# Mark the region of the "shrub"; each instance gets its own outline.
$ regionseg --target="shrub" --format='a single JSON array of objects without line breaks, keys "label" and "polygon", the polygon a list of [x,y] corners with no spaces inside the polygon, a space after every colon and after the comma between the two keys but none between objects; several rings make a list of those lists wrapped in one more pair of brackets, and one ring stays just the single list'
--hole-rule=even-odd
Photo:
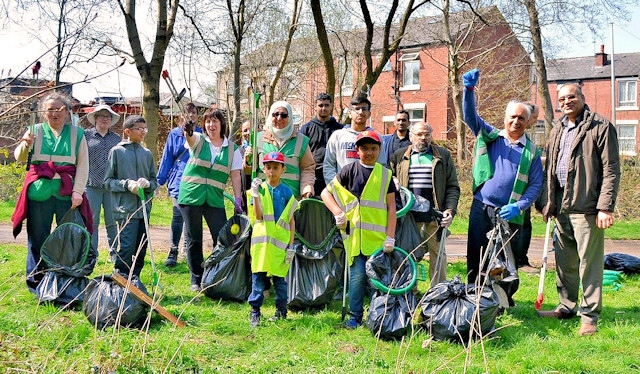
[{"label": "shrub", "polygon": [[5,201],[16,201],[22,189],[22,185],[26,175],[26,170],[24,164],[13,162],[6,164],[0,164],[0,200]]}]

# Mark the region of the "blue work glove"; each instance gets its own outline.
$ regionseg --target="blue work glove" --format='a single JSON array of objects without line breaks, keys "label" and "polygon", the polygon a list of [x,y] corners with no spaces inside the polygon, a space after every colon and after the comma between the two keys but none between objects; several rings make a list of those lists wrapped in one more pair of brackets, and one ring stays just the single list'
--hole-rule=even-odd
[{"label": "blue work glove", "polygon": [[234,213],[237,214],[241,214],[244,212],[243,205],[243,201],[242,197],[238,196],[236,196],[234,200]]},{"label": "blue work glove", "polygon": [[462,81],[464,86],[467,87],[475,87],[477,84],[480,75],[480,71],[476,68],[473,69],[467,72],[462,75]]},{"label": "blue work glove", "polygon": [[520,215],[521,213],[520,209],[519,208],[516,203],[511,203],[500,208],[499,215],[503,219],[508,221]]}]

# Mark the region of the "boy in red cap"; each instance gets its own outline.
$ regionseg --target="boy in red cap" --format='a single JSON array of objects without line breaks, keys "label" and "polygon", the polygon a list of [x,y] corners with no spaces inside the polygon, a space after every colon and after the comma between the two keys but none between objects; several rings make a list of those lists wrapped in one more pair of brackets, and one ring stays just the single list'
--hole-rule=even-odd
[{"label": "boy in red cap", "polygon": [[364,296],[368,278],[365,273],[365,262],[373,252],[382,246],[387,253],[393,251],[395,242],[394,238],[396,225],[395,184],[391,182],[392,178],[391,171],[376,162],[380,153],[381,141],[376,132],[367,130],[359,134],[356,141],[356,150],[360,160],[345,166],[321,193],[321,197],[330,211],[334,214],[337,226],[341,231],[350,271],[349,282],[349,299],[350,319],[345,323],[347,327],[352,329],[362,325]]},{"label": "boy in red cap", "polygon": [[295,230],[294,212],[297,208],[298,204],[290,188],[281,182],[281,176],[285,170],[285,159],[283,154],[279,152],[269,152],[263,157],[264,171],[267,178],[265,182],[258,178],[254,179],[251,185],[250,193],[253,198],[253,208],[256,220],[253,226],[251,242],[252,290],[247,302],[251,305],[250,326],[257,327],[260,323],[260,309],[264,300],[263,293],[268,277],[272,277],[275,293],[276,314],[270,320],[286,319],[287,309],[287,287],[286,278],[294,252],[291,247],[293,243]]}]

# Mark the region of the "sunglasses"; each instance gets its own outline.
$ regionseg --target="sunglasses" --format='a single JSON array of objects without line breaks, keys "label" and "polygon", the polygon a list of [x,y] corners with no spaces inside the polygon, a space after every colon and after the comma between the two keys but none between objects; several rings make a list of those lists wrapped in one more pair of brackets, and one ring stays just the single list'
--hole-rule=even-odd
[{"label": "sunglasses", "polygon": [[274,112],[272,113],[272,117],[277,118],[278,116],[283,119],[288,118],[288,113]]}]

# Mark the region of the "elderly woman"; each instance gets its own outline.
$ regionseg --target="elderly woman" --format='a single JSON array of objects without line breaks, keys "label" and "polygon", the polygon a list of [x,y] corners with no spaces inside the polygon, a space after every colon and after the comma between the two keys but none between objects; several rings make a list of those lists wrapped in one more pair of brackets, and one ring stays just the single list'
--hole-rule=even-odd
[{"label": "elderly woman", "polygon": [[184,135],[187,141],[185,145],[189,150],[189,158],[183,172],[179,187],[178,201],[187,231],[187,260],[191,275],[191,291],[200,292],[203,272],[202,264],[203,260],[203,230],[202,217],[206,220],[212,239],[216,241],[220,230],[227,220],[224,203],[224,192],[228,179],[231,178],[236,203],[241,200],[241,182],[242,156],[236,144],[228,140],[229,129],[224,114],[221,110],[210,108],[204,113],[204,128],[206,136],[197,132],[188,133],[183,125]]},{"label": "elderly woman", "polygon": [[88,151],[83,129],[66,122],[70,119],[70,103],[67,97],[58,93],[53,93],[46,96],[41,100],[39,109],[44,121],[31,127],[23,136],[14,153],[16,160],[25,162],[31,152],[31,163],[12,217],[14,238],[21,231],[23,219],[27,218],[28,249],[26,269],[27,277],[26,282],[30,291],[34,293],[43,277],[43,267],[40,261],[40,251],[43,243],[50,234],[54,214],[58,223],[68,210],[80,207],[88,229],[92,231],[91,213],[84,192],[88,176]]},{"label": "elderly woman", "polygon": [[93,231],[91,239],[92,248],[98,249],[98,231],[101,209],[103,209],[110,260],[115,254],[114,246],[117,234],[117,226],[113,216],[110,193],[103,186],[109,151],[122,140],[121,136],[109,129],[118,122],[120,118],[108,105],[101,104],[94,108],[94,111],[87,115],[87,119],[94,127],[86,130],[85,135],[89,156],[89,171],[86,192],[93,215]]},{"label": "elderly woman", "polygon": [[[291,119],[293,113],[290,103],[283,101],[278,101],[272,105],[265,121],[265,130],[258,134],[256,145],[259,161],[266,154],[272,152],[281,152],[285,157],[285,171],[282,177],[282,182],[293,190],[295,198],[308,197],[314,196],[315,168],[315,162],[309,146],[309,138],[296,130]],[[249,146],[245,151],[245,159],[244,170],[249,175],[252,170],[251,165],[246,162],[251,158],[252,150]],[[262,165],[258,165],[258,177],[264,180],[265,176],[262,170]]]}]

